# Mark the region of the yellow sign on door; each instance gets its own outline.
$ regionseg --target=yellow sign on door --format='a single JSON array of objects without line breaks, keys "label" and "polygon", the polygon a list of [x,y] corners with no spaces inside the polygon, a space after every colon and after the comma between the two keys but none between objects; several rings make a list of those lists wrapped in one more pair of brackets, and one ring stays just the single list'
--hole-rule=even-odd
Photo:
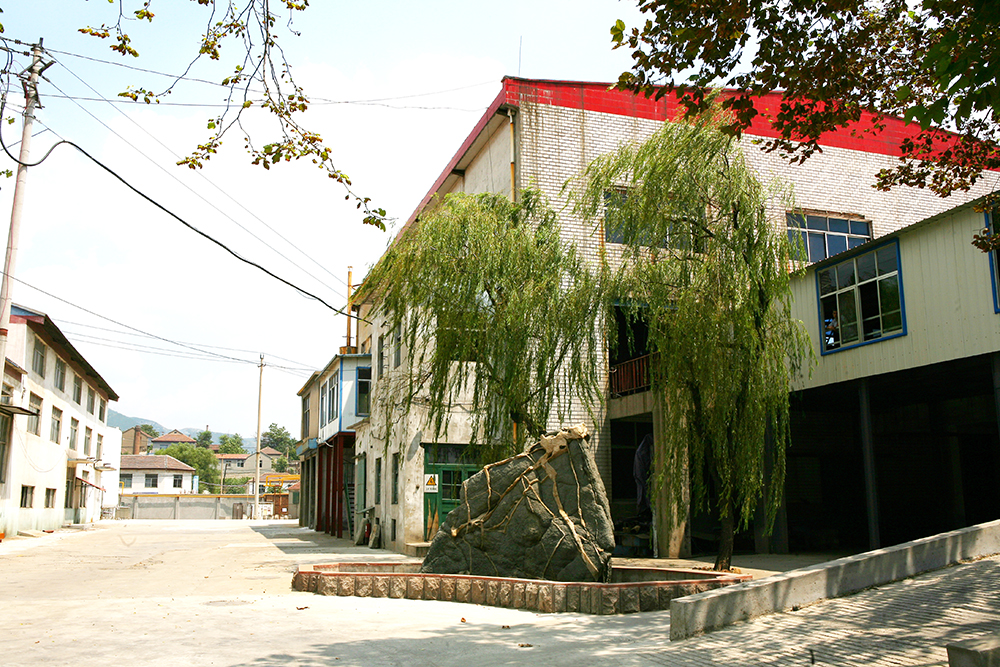
[{"label": "yellow sign on door", "polygon": [[439,487],[438,478],[438,474],[425,474],[424,493],[437,493]]}]

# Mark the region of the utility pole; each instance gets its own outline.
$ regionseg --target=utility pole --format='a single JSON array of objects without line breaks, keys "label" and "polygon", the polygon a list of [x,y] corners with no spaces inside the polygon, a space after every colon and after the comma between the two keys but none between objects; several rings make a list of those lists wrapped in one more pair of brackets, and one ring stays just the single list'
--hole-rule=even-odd
[{"label": "utility pole", "polygon": [[28,75],[26,80],[23,71],[20,77],[25,95],[25,109],[23,115],[23,127],[8,239],[2,278],[0,285],[0,347],[0,377],[6,363],[6,351],[11,310],[11,277],[15,269],[19,235],[21,215],[25,193],[30,145],[35,108],[40,106],[37,91],[37,82],[40,74],[47,66],[42,66],[42,38],[32,49],[32,64],[27,71]]},{"label": "utility pole", "polygon": [[257,519],[261,519],[259,508],[260,475],[261,447],[261,417],[262,395],[262,389],[264,362],[264,355],[261,353],[259,367],[260,371],[258,404],[257,427],[255,465],[254,500],[254,509],[253,518]]}]

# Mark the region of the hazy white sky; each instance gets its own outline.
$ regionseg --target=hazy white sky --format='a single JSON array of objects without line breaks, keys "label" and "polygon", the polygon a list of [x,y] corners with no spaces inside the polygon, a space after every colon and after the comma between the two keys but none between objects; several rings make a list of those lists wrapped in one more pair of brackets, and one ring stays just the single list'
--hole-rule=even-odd
[{"label": "hazy white sky", "polygon": [[[344,342],[346,319],[238,261],[145,202],[73,149],[63,146],[30,172],[13,291],[14,302],[47,312],[122,398],[112,408],[127,415],[155,420],[169,428],[205,427],[250,436],[256,431],[259,353],[265,354],[263,426],[276,421],[298,438],[299,402],[296,393],[312,370],[323,366]],[[61,137],[79,144],[146,194],[248,258],[340,307],[345,305],[348,266],[353,266],[356,283],[383,251],[392,234],[365,226],[338,186],[309,164],[282,165],[268,172],[250,165],[236,131],[201,173],[174,165],[207,135],[206,124],[224,98],[220,87],[183,80],[164,106],[110,103],[127,85],[163,88],[167,79],[79,57],[81,56],[180,75],[197,46],[208,13],[195,2],[153,2],[153,24],[132,22],[126,27],[141,57],[122,59],[102,41],[77,33],[77,28],[115,20],[119,5],[100,1],[35,0],[2,4],[3,37],[33,43],[41,37],[57,62],[45,72],[32,149],[34,160]],[[333,147],[336,164],[352,177],[355,189],[404,222],[497,93],[502,75],[611,82],[630,64],[627,52],[610,50],[609,27],[620,17],[631,26],[640,21],[634,4],[612,0],[514,0],[504,3],[390,0],[377,3],[316,0],[294,23],[302,36],[281,39],[297,79],[314,101],[303,120]],[[22,91],[12,86],[3,118],[18,116],[15,124],[2,123],[3,140],[16,155]],[[219,82],[230,70],[199,63],[187,75]],[[0,178],[0,213],[7,224],[15,181]],[[266,144],[271,129],[252,115],[248,120],[255,139]],[[31,60],[18,54],[14,61],[24,68]],[[2,154],[0,169],[16,166]],[[126,0],[126,15],[140,5]]]}]

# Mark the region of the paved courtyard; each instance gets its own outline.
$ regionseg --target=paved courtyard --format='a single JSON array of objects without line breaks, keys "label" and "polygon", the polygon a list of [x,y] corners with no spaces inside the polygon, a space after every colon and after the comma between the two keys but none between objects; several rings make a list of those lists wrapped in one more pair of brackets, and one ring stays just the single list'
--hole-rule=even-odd
[{"label": "paved courtyard", "polygon": [[601,618],[575,614],[548,615],[463,604],[401,600],[326,597],[290,591],[291,574],[297,564],[340,560],[403,559],[400,555],[369,550],[283,522],[190,521],[105,521],[94,529],[10,540],[0,543],[0,665],[161,665],[288,666],[311,665],[616,665],[946,665],[945,643],[1000,630],[1000,556],[981,560],[783,614],[766,617],[705,636],[670,644],[668,611]]}]

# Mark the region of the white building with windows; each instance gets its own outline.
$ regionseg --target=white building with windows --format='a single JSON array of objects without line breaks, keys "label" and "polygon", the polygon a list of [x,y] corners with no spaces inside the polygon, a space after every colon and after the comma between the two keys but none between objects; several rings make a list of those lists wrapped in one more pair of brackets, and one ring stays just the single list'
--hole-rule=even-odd
[{"label": "white building with windows", "polygon": [[[577,180],[593,160],[627,143],[645,141],[664,123],[678,118],[681,108],[671,95],[656,101],[614,89],[610,84],[507,78],[502,81],[499,95],[436,178],[400,234],[441,198],[451,193],[499,193],[515,198],[527,186],[539,189],[559,215],[563,237],[596,263],[602,255],[614,258],[621,249],[621,239],[599,222],[585,221],[574,213],[571,199]],[[770,200],[767,211],[777,231],[803,241],[810,263],[856,249],[990,191],[992,179],[983,179],[968,193],[957,193],[945,201],[927,190],[900,187],[885,193],[872,188],[877,171],[897,165],[900,141],[914,131],[898,119],[886,119],[886,131],[876,135],[863,131],[870,117],[857,126],[829,132],[818,141],[823,150],[801,164],[790,164],[777,153],[764,153],[757,144],[776,135],[765,119],[779,110],[780,95],[758,99],[759,118],[742,138],[743,154],[764,182],[778,181],[791,193],[792,201]],[[439,520],[458,500],[439,491],[450,488],[452,496],[475,467],[464,450],[469,439],[460,414],[442,442],[428,442],[418,412],[387,430],[384,411],[395,409],[372,402],[370,419],[357,425],[355,483],[369,491],[363,506],[374,506],[373,517],[382,527],[383,543],[398,552],[430,540]],[[636,492],[632,471],[634,452],[644,436],[656,433],[659,409],[648,384],[646,337],[639,324],[632,327],[635,349],[605,349],[606,365],[594,370],[607,380],[608,398],[592,420],[584,404],[571,404],[567,423],[585,421],[615,519],[634,517]],[[390,383],[407,352],[396,329],[380,315],[377,302],[353,305],[372,323],[357,340],[373,354],[373,395],[379,397],[381,383]],[[885,323],[877,326],[857,314],[857,331],[840,330],[854,342],[878,329],[878,336],[889,338],[904,324],[902,307],[884,310]],[[662,555],[676,555],[690,547],[690,529],[671,532],[664,525],[657,531]],[[319,387],[313,393],[311,381],[303,389],[304,440],[321,437],[304,425],[317,416]],[[886,271],[857,298],[870,298],[873,289],[891,303],[894,272]],[[343,514],[315,522],[317,529],[330,530]],[[435,476],[437,492],[420,482]],[[329,478],[320,465],[316,485]],[[778,539],[773,549],[788,548]]]},{"label": "white building with windows", "polygon": [[46,314],[15,305],[12,309],[0,411],[0,532],[12,534],[25,530],[50,530],[69,523],[89,523],[100,519],[102,507],[115,507],[118,499],[118,472],[121,453],[121,431],[107,425],[108,403],[119,396],[74,347]]},{"label": "white building with windows", "polygon": [[198,478],[195,468],[168,455],[123,455],[121,461],[120,484],[122,494],[186,494],[195,493]]}]

